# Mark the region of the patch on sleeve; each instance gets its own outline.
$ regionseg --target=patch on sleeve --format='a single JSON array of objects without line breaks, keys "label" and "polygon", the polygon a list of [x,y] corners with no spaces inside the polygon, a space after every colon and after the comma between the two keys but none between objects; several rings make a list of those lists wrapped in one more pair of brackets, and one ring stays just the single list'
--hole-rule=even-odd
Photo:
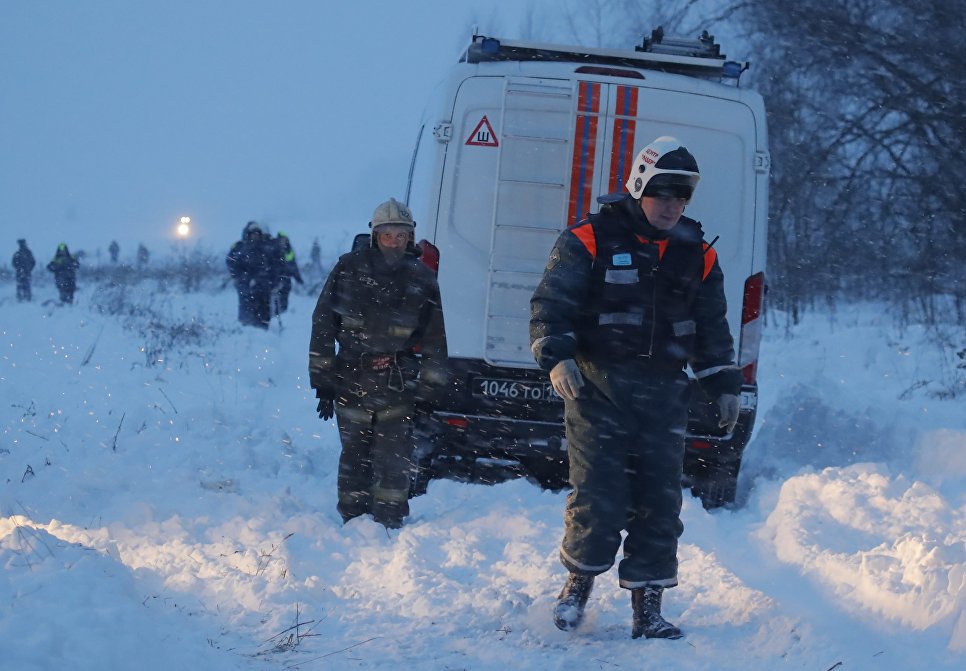
[{"label": "patch on sleeve", "polygon": [[560,262],[561,258],[560,252],[558,248],[554,247],[550,254],[546,268],[547,271],[551,270]]}]

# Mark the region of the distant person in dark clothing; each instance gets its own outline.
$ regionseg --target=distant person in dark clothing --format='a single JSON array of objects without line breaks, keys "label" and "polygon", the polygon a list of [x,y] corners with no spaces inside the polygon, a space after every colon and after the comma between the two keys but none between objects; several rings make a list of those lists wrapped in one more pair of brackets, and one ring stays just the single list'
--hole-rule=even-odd
[{"label": "distant person in dark clothing", "polygon": [[31,251],[28,247],[25,239],[18,239],[19,248],[14,254],[12,258],[12,264],[15,270],[17,298],[18,302],[31,301],[32,297],[31,292],[31,274],[36,264],[35,259]]},{"label": "distant person in dark clothing", "polygon": [[47,266],[47,270],[54,274],[56,286],[62,303],[73,303],[73,299],[76,288],[76,272],[79,266],[79,261],[71,255],[66,244],[62,243],[57,246],[55,256]]},{"label": "distant person in dark clothing", "polygon": [[115,265],[118,261],[119,251],[119,246],[116,241],[112,241],[109,246],[108,250],[110,255],[111,263]]},{"label": "distant person in dark clothing", "polygon": [[240,323],[267,329],[271,318],[271,293],[276,284],[281,263],[276,242],[256,221],[249,221],[243,230],[242,239],[234,243],[226,258],[226,264],[239,295],[239,309],[238,318]]},{"label": "distant person in dark clothing", "polygon": [[148,250],[143,244],[139,244],[137,251],[137,263],[139,270],[148,264],[150,254]]},{"label": "distant person in dark clothing", "polygon": [[280,265],[280,274],[276,288],[275,300],[273,305],[275,314],[282,314],[287,310],[289,297],[292,287],[293,279],[301,285],[304,284],[289,237],[283,232],[278,232],[276,240]]},{"label": "distant person in dark clothing", "polygon": [[310,261],[312,266],[317,268],[321,268],[321,251],[318,239],[316,238],[313,242],[310,253]]}]

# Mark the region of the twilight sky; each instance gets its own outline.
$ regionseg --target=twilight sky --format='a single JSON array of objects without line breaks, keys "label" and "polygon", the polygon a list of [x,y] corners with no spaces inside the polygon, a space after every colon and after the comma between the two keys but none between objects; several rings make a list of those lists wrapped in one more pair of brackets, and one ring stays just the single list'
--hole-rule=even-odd
[{"label": "twilight sky", "polygon": [[273,231],[286,230],[301,251],[329,229],[363,228],[376,204],[390,196],[403,196],[409,159],[425,97],[469,40],[475,25],[483,33],[518,37],[524,7],[532,9],[542,1],[434,0],[406,3],[383,0],[330,1],[174,0],[147,2],[136,0],[3,0],[0,13],[0,249],[16,250],[15,238],[26,237],[40,260],[48,257],[59,241],[92,254],[117,239],[124,260],[141,241],[158,254],[169,250],[179,216],[192,216],[200,245],[219,252],[232,244],[248,219],[264,219]]}]

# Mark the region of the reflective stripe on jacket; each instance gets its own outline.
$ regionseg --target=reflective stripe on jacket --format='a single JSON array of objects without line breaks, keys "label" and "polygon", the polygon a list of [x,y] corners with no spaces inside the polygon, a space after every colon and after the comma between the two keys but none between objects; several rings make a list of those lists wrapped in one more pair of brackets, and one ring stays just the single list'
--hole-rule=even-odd
[{"label": "reflective stripe on jacket", "polygon": [[[629,356],[649,358],[661,367],[679,367],[689,362],[697,375],[702,370],[732,365],[734,360],[733,340],[727,322],[723,278],[714,250],[703,241],[700,223],[685,217],[665,235],[648,225],[637,201],[629,197],[603,209],[576,226],[561,233],[551,253],[544,275],[532,298],[530,330],[533,355],[542,369],[549,370],[563,359],[616,360]],[[656,234],[645,238],[648,229]]]}]

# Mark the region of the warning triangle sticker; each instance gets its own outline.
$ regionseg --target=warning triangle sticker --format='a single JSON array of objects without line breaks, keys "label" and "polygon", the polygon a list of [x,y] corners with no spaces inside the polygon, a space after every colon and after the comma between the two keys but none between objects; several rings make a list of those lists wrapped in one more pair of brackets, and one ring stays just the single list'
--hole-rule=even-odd
[{"label": "warning triangle sticker", "polygon": [[486,116],[484,115],[464,144],[472,146],[497,147],[499,146],[496,134]]}]

